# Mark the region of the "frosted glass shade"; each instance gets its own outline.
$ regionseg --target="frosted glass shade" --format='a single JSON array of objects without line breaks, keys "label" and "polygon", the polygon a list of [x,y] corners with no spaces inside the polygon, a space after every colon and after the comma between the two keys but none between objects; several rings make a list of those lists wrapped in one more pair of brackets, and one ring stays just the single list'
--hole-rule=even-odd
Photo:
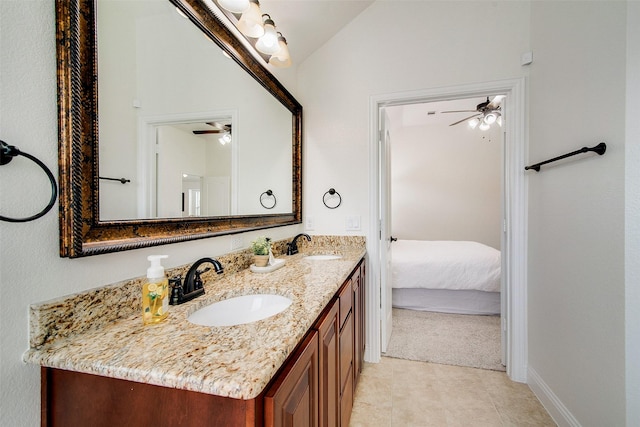
[{"label": "frosted glass shade", "polygon": [[262,14],[258,3],[252,1],[248,10],[243,13],[237,25],[238,30],[247,37],[258,38],[262,36],[265,32],[262,20]]},{"label": "frosted glass shade", "polygon": [[278,36],[275,29],[274,22],[270,19],[266,19],[264,22],[264,35],[260,37],[255,46],[257,50],[267,55],[273,55],[280,50],[280,46]]},{"label": "frosted glass shade", "polygon": [[497,115],[495,113],[489,112],[491,113],[487,113],[484,118],[484,122],[488,124],[489,125],[493,124],[496,120],[497,119]]},{"label": "frosted glass shade", "polygon": [[285,38],[279,35],[278,39],[280,48],[269,60],[269,64],[270,64],[276,67],[282,68],[289,67],[292,62],[289,54],[289,50]]},{"label": "frosted glass shade", "polygon": [[243,13],[249,9],[250,5],[250,0],[218,0],[218,4],[223,8],[228,11],[234,13]]}]

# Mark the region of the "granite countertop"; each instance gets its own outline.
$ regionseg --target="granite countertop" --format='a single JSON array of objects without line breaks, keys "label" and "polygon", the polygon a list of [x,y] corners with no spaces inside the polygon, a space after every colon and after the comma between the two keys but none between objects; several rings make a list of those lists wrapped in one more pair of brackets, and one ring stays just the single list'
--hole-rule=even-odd
[{"label": "granite countertop", "polygon": [[[143,326],[141,313],[132,314],[96,327],[89,327],[77,333],[71,332],[33,347],[24,354],[24,361],[44,366],[241,399],[252,399],[260,394],[313,324],[316,319],[365,254],[365,250],[351,247],[339,252],[343,257],[336,260],[305,260],[303,254],[287,257],[285,266],[273,272],[264,274],[253,273],[247,269],[232,273],[226,273],[218,280],[205,284],[205,295],[182,305],[171,307],[169,318],[160,324]],[[189,315],[200,308],[226,298],[255,293],[273,293],[291,298],[293,302],[289,308],[272,317],[248,324],[226,327],[199,326],[186,321]]]}]

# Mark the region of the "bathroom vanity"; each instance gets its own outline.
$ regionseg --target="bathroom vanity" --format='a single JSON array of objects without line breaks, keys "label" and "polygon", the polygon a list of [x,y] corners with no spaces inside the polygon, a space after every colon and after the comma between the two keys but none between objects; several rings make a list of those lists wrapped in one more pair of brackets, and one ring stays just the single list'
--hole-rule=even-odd
[{"label": "bathroom vanity", "polygon": [[[42,426],[81,425],[285,426],[348,425],[355,390],[362,367],[364,350],[365,253],[363,248],[352,247],[340,252],[341,258],[332,260],[307,260],[305,254],[288,257],[285,266],[270,274],[256,274],[244,269],[207,284],[205,296],[173,308],[168,320],[158,325],[143,326],[139,313],[98,326],[83,326],[79,332],[68,331],[51,340],[45,333],[43,344],[33,346],[25,355],[25,361],[42,365]],[[257,322],[227,327],[208,327],[188,323],[187,316],[210,303],[235,296],[264,292],[282,295],[292,299],[292,306],[277,315]],[[38,323],[38,314],[47,318],[70,315],[64,308],[82,305],[75,302],[58,301],[32,310],[32,327],[42,334],[47,322]],[[53,307],[60,312],[52,315],[48,310]],[[60,331],[49,330],[54,335]]]}]

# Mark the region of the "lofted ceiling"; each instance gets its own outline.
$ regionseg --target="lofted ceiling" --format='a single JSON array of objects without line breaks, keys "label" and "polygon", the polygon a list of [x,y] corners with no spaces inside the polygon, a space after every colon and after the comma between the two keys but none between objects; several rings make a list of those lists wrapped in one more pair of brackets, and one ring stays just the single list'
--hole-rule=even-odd
[{"label": "lofted ceiling", "polygon": [[300,64],[312,53],[323,45],[365,9],[372,4],[374,0],[260,0],[260,7],[263,13],[269,14],[274,21],[278,32],[282,32],[287,41],[292,60],[296,64]]}]

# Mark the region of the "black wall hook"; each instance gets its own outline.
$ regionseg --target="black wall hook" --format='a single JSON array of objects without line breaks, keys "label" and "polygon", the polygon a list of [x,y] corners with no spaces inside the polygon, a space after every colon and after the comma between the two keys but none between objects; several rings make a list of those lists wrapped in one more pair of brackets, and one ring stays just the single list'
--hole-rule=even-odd
[{"label": "black wall hook", "polygon": [[0,215],[0,220],[8,222],[28,222],[39,218],[46,214],[53,206],[57,197],[57,185],[53,174],[45,164],[35,157],[27,153],[20,151],[19,149],[0,140],[0,165],[6,165],[16,156],[20,155],[31,160],[43,169],[50,181],[51,187],[51,197],[49,202],[42,211],[34,215],[23,218],[13,218]]}]

